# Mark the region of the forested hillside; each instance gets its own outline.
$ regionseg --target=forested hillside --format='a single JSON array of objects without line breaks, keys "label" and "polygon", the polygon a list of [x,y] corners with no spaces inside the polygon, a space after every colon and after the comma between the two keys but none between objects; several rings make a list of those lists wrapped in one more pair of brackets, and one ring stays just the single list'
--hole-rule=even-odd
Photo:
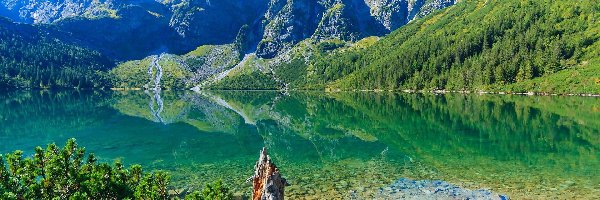
[{"label": "forested hillside", "polygon": [[[451,0],[413,1],[420,8],[404,12],[402,3],[349,0],[339,4],[326,0],[317,4],[301,1],[273,1],[268,10],[252,9],[258,12],[242,18],[249,24],[241,28],[232,44],[204,45],[185,55],[170,55],[158,63],[166,66],[162,87],[168,88],[259,89],[402,90],[452,90],[566,93],[600,93],[600,0],[581,1],[489,0],[464,0],[456,4]],[[17,25],[3,19],[0,28],[1,86],[14,87],[95,87],[115,85],[124,88],[142,88],[149,82],[147,71],[151,56],[139,61],[123,62],[107,76],[106,71],[115,65],[103,56],[113,58],[142,57],[151,52],[158,54],[176,45],[173,33],[162,35],[161,29],[170,29],[176,21],[165,16],[140,7],[131,6],[122,8],[121,14],[114,18],[101,18],[108,21],[126,18],[122,26],[132,28],[110,31],[112,25],[97,19],[78,20],[69,18],[44,26]],[[221,15],[221,9],[241,8],[243,4],[225,4],[221,7],[205,2],[183,1],[179,6],[210,7],[219,10],[213,15]],[[367,37],[372,23],[382,25],[387,30],[398,29],[381,38]],[[195,29],[211,29],[212,25],[203,27],[201,23],[186,28],[173,28],[182,37],[192,34]],[[320,20],[314,20],[314,25],[302,24],[303,16],[315,6]],[[201,12],[181,22],[180,26],[210,13]],[[162,28],[145,26],[150,22],[155,22],[159,17]],[[56,37],[51,28],[73,35]],[[172,5],[167,2],[152,3],[168,13],[161,5]],[[376,17],[368,23],[358,16]],[[265,21],[250,20],[255,16],[265,16]],[[351,2],[367,2],[359,8]],[[363,14],[367,7],[376,14]],[[135,36],[136,40],[129,39],[121,35]],[[388,14],[388,6],[396,6]],[[348,32],[352,27],[362,29]],[[126,14],[131,9],[140,11]],[[93,50],[81,48],[96,46]]]},{"label": "forested hillside", "polygon": [[[462,2],[452,7],[420,20],[415,21],[399,29],[368,48],[354,51],[342,51],[318,58],[305,63],[309,75],[305,79],[321,82],[331,89],[404,89],[497,90],[559,92],[600,92],[600,63],[597,59],[600,55],[600,1],[549,1],[519,0],[487,1],[470,0]],[[587,88],[580,88],[583,83]]]},{"label": "forested hillside", "polygon": [[54,36],[54,32],[41,27],[19,24],[15,24],[4,18],[0,18],[0,88],[4,89],[9,88],[50,88],[73,87],[85,88],[106,86],[110,84],[106,71],[113,65],[111,61],[97,52],[69,44]]},{"label": "forested hillside", "polygon": [[[171,5],[174,13],[169,24],[182,36],[194,40],[200,39],[206,41],[228,35],[237,30],[235,38],[231,35],[226,39],[213,40],[210,45],[202,45],[199,49],[211,46],[220,46],[213,53],[202,56],[181,53],[173,50],[184,46],[198,44],[193,42],[175,43],[153,53],[169,52],[182,62],[162,62],[178,71],[190,74],[183,77],[167,72],[167,76],[172,75],[161,86],[167,88],[180,88],[247,89],[277,89],[284,85],[276,78],[271,78],[273,73],[286,71],[269,67],[278,64],[293,53],[322,55],[320,50],[312,48],[322,44],[329,45],[350,44],[371,36],[380,36],[388,33],[409,22],[425,16],[436,10],[454,5],[455,0],[396,0],[392,1],[382,0],[325,0],[321,1],[307,0],[255,0],[249,1],[229,0],[223,1],[221,7],[216,4],[199,0],[170,1],[164,1],[165,5]],[[93,24],[75,26],[78,31],[74,35],[92,35],[84,40],[104,44],[112,49],[118,49],[126,54],[145,54],[149,48],[123,48],[121,44],[125,46],[140,43],[135,41],[149,41],[142,46],[161,44],[152,41],[156,39],[135,35],[136,39],[122,38],[116,44],[100,39],[91,39],[97,35],[109,35],[116,32],[109,28],[98,28],[107,32],[97,31],[93,27],[99,27]],[[147,81],[147,73],[141,69],[148,68],[149,62],[134,62],[121,63],[114,71],[115,87],[129,88],[134,87],[138,88],[144,85],[141,80]],[[168,41],[173,38],[160,36],[160,31],[143,29],[141,33],[159,37],[161,42]],[[224,26],[238,28],[226,31],[218,28]],[[292,73],[305,71],[303,68],[290,69]],[[236,51],[227,50],[229,45],[235,45]],[[294,78],[293,73],[281,79]],[[173,77],[179,77],[184,80],[173,81]],[[99,50],[103,53],[115,50]],[[61,30],[72,31],[61,26]],[[241,59],[228,59],[233,56]],[[241,11],[244,15],[236,16]],[[132,18],[120,14],[124,18]],[[175,81],[181,83],[174,86]],[[91,30],[95,33],[87,34]],[[131,32],[129,29],[122,32]],[[223,62],[217,60],[229,60]]]}]

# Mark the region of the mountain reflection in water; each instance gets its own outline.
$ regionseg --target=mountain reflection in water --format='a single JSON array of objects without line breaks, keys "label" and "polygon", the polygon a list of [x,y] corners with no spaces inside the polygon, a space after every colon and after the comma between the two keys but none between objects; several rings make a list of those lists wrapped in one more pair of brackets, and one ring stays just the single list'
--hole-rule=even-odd
[{"label": "mountain reflection in water", "polygon": [[154,92],[59,91],[0,92],[0,154],[20,149],[32,155],[33,147],[53,142],[60,144],[72,137],[105,162],[120,158],[126,163],[139,163],[151,169],[165,169],[173,174],[173,185],[179,187],[201,187],[206,181],[221,178],[240,193],[249,193],[249,186],[243,181],[252,174],[252,168],[261,147],[266,146],[274,160],[292,184],[285,193],[292,198],[313,195],[328,198],[345,198],[353,192],[367,198],[377,192],[379,188],[403,177],[415,179],[440,179],[469,188],[485,188],[517,198],[586,198],[600,196],[600,102],[599,98],[501,95],[358,93],[289,92],[285,94],[273,91],[255,92],[250,91]]}]

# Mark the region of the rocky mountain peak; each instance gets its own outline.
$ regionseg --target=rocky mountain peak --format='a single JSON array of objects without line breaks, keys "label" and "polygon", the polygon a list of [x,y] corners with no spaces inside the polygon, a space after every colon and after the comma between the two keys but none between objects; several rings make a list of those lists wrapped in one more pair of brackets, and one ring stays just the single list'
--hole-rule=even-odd
[{"label": "rocky mountain peak", "polygon": [[426,15],[434,11],[454,4],[456,0],[321,0],[316,2],[308,0],[270,0],[268,11],[264,15],[262,24],[264,28],[262,40],[258,44],[256,52],[259,57],[270,58],[289,49],[296,43],[304,39],[312,37],[318,40],[330,39],[355,40],[372,35],[383,35],[415,19]]},{"label": "rocky mountain peak", "polygon": [[[272,58],[286,51],[299,42],[308,38],[312,38],[319,41],[323,40],[338,39],[348,41],[355,41],[368,36],[381,36],[415,19],[453,4],[457,0],[272,0],[118,0],[0,0],[0,16],[8,17],[17,22],[43,24],[56,24],[60,28],[70,32],[77,30],[76,35],[83,41],[96,41],[95,45],[107,44],[99,49],[109,50],[118,41],[129,40],[150,42],[144,45],[133,44],[122,49],[135,49],[139,52],[135,57],[145,54],[167,51],[177,53],[189,51],[200,45],[209,44],[223,44],[232,43],[243,25],[248,25],[246,44],[250,51],[255,50],[258,57],[265,58]],[[125,53],[115,50],[108,53],[117,56],[121,59],[131,57],[118,55]],[[131,38],[142,32],[145,38]],[[82,29],[88,25],[92,26],[88,28]]]}]

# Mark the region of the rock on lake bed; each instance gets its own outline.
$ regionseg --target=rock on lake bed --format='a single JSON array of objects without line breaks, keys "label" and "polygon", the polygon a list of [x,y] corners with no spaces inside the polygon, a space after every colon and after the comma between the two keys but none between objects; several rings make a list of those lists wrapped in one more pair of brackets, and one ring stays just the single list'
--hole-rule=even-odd
[{"label": "rock on lake bed", "polygon": [[478,199],[501,200],[507,200],[510,198],[505,195],[495,193],[486,189],[472,190],[462,188],[444,181],[436,180],[423,180],[417,181],[403,178],[386,187],[381,188],[378,197],[375,199],[417,199],[421,200],[426,199],[437,199],[435,200],[444,199]]}]

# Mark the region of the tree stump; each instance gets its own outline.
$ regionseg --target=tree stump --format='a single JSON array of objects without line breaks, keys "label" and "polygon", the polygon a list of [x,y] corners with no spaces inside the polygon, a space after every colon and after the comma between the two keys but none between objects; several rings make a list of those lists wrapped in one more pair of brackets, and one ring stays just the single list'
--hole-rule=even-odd
[{"label": "tree stump", "polygon": [[284,200],[284,188],[287,183],[285,179],[281,177],[279,170],[267,154],[267,150],[264,146],[260,153],[260,157],[255,166],[255,170],[254,174],[251,178],[253,183],[253,193],[252,200]]}]

